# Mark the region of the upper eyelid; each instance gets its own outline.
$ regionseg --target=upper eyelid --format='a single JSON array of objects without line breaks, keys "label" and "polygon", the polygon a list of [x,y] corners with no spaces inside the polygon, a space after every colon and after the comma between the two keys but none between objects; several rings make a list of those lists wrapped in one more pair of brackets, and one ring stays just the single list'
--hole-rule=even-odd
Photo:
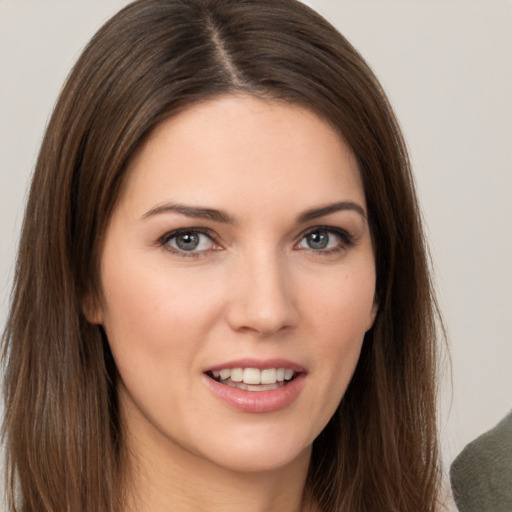
[{"label": "upper eyelid", "polygon": [[321,254],[325,255],[339,252],[339,251],[348,249],[354,245],[357,241],[356,236],[350,231],[343,228],[331,226],[315,226],[305,230],[297,239],[295,246],[299,245],[309,234],[320,231],[324,231],[337,236],[340,240],[336,247],[320,249],[306,248],[299,248],[302,250],[311,251],[316,254],[321,255]]},{"label": "upper eyelid", "polygon": [[167,241],[181,234],[186,233],[197,233],[205,235],[212,239],[212,241],[216,241],[217,237],[214,231],[208,228],[200,227],[195,227],[191,228],[180,228],[168,231],[163,235],[159,238],[159,241]]},{"label": "upper eyelid", "polygon": [[219,244],[212,231],[207,228],[195,228],[180,228],[169,231],[160,237],[158,239],[156,243],[157,246],[177,256],[184,258],[198,258],[206,256],[212,249],[195,250],[189,251],[183,250],[177,247],[172,246],[169,242],[181,234],[188,233],[197,233],[208,237],[213,244]]},{"label": "upper eyelid", "polygon": [[322,225],[314,226],[308,228],[304,230],[298,235],[297,239],[299,240],[308,235],[317,231],[325,231],[340,235],[344,235],[352,239],[355,238],[351,231],[347,229],[339,227],[334,226]]}]

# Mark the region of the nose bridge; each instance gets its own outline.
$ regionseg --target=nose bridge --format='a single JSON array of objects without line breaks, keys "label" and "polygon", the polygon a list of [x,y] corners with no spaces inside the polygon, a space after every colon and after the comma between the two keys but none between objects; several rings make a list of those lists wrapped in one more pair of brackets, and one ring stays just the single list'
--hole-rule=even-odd
[{"label": "nose bridge", "polygon": [[295,325],[298,318],[292,288],[290,267],[285,256],[274,248],[260,248],[240,256],[237,262],[237,268],[232,277],[232,291],[228,314],[228,319],[233,329],[240,330],[247,330],[263,334],[270,334]]}]

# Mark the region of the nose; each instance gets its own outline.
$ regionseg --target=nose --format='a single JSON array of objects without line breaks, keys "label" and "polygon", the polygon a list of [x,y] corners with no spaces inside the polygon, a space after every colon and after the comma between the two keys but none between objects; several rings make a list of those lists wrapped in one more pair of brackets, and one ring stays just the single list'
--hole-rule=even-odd
[{"label": "nose", "polygon": [[299,318],[290,271],[285,260],[274,254],[254,254],[249,258],[242,258],[230,278],[230,291],[226,314],[228,322],[232,329],[239,332],[247,332],[263,336],[267,336],[293,328],[297,325]]}]

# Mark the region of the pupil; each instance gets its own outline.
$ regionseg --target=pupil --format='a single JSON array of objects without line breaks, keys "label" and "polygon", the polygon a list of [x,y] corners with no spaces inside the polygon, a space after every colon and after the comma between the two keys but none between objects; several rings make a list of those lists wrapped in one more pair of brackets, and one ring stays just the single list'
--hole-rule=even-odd
[{"label": "pupil", "polygon": [[182,250],[189,251],[194,249],[198,247],[199,241],[199,235],[192,233],[186,233],[179,235],[176,239],[176,245]]},{"label": "pupil", "polygon": [[320,232],[310,233],[307,238],[309,247],[313,249],[323,249],[327,247],[329,239],[327,232],[323,231],[318,231]]}]

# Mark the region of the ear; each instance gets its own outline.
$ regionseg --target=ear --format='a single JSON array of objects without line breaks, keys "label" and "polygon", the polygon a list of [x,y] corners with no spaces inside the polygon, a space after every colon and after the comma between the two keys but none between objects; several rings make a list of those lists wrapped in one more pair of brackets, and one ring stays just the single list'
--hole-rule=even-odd
[{"label": "ear", "polygon": [[379,306],[377,296],[375,296],[374,299],[370,312],[368,325],[367,326],[367,331],[371,329],[372,328],[376,318],[378,312]]},{"label": "ear", "polygon": [[94,297],[92,293],[87,293],[86,297],[82,301],[82,310],[86,318],[89,323],[98,325],[102,325],[104,321],[103,315],[103,311],[98,299]]}]

